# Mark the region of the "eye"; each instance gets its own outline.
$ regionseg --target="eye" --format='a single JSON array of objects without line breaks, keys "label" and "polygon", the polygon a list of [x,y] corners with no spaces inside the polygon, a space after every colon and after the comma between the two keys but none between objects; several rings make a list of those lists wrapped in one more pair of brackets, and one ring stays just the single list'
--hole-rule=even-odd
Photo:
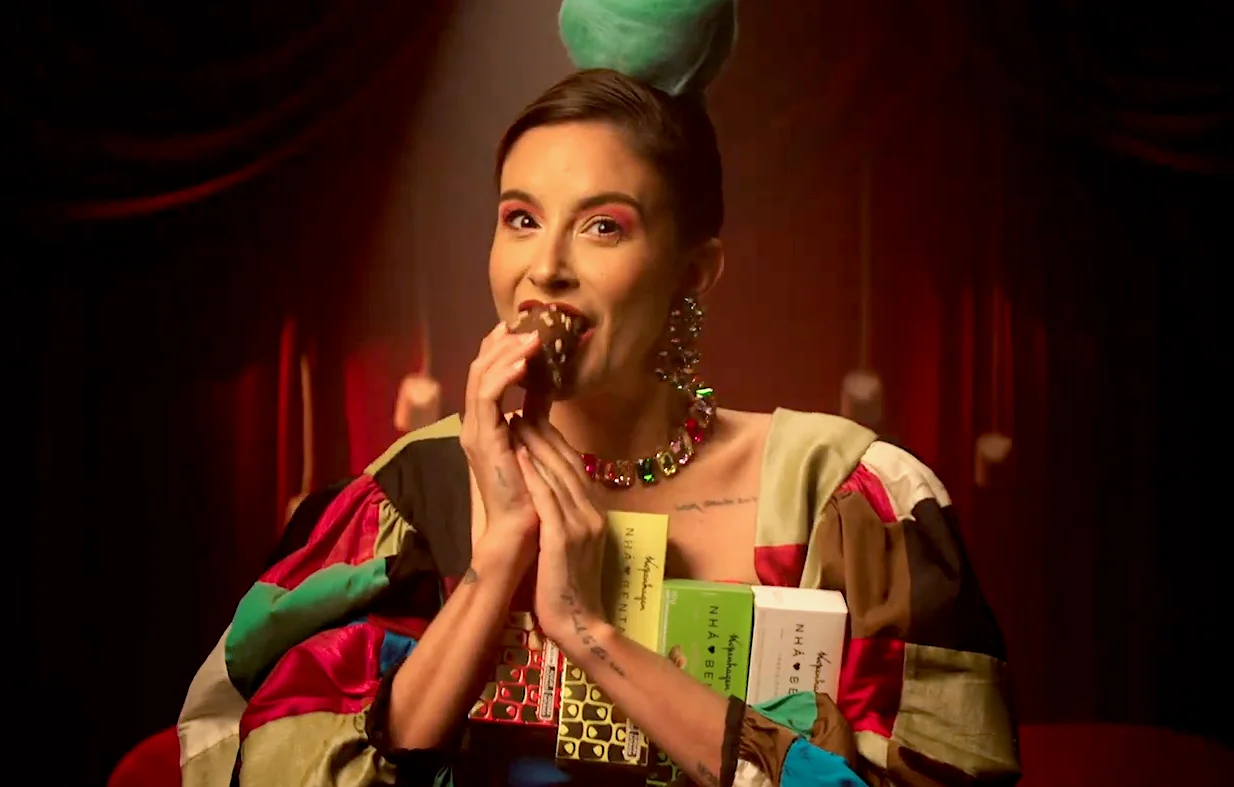
[{"label": "eye", "polygon": [[590,222],[585,229],[585,234],[591,234],[599,238],[612,241],[619,240],[624,234],[624,230],[621,224],[612,218],[602,217],[598,217]]},{"label": "eye", "polygon": [[529,230],[538,228],[539,225],[531,214],[524,209],[519,208],[512,209],[503,214],[503,223],[510,228],[516,230]]}]

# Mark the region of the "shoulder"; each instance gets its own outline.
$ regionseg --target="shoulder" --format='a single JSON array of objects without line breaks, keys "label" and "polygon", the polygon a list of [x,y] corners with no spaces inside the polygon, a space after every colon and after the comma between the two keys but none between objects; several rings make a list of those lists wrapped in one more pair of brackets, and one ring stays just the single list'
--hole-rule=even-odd
[{"label": "shoulder", "polygon": [[391,466],[415,461],[424,456],[439,453],[449,454],[454,451],[460,451],[458,440],[461,429],[461,417],[457,414],[453,414],[432,424],[404,435],[393,443],[386,451],[366,468],[365,474],[375,476]]},{"label": "shoulder", "polygon": [[903,519],[922,501],[930,501],[942,508],[948,507],[951,501],[945,488],[931,469],[907,450],[878,436],[875,432],[851,420],[832,414],[778,409],[771,413],[736,413],[738,423],[762,424],[767,439],[763,459],[764,478],[792,479],[802,486],[799,492],[814,498],[817,506],[824,504],[838,494],[856,492],[867,498],[877,508]]},{"label": "shoulder", "polygon": [[442,573],[446,575],[461,574],[470,558],[471,491],[469,466],[459,440],[462,419],[456,414],[403,436],[366,469],[366,475],[370,476],[389,502],[392,516],[396,516],[426,541]]},{"label": "shoulder", "polygon": [[310,494],[298,505],[289,520],[268,568],[315,542],[328,552],[345,543],[359,550],[352,558],[390,556],[404,552],[405,536],[413,532],[424,538],[443,571],[448,571],[469,560],[470,498],[470,471],[458,440],[460,421],[457,414],[401,437],[357,477],[346,479]]},{"label": "shoulder", "polygon": [[935,510],[951,508],[951,499],[945,487],[930,467],[904,448],[885,440],[875,438],[863,452],[849,477],[837,488],[837,493],[855,493],[863,495],[884,521],[898,521],[912,517],[922,506]]}]

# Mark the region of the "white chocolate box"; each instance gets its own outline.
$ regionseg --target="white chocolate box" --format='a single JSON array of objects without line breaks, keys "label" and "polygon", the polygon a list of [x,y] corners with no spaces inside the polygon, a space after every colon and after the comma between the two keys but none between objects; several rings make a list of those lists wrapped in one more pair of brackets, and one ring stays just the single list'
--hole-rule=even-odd
[{"label": "white chocolate box", "polygon": [[837,591],[765,586],[754,586],[754,617],[747,696],[747,703],[755,704],[800,692],[825,694],[835,700],[847,627],[848,610],[843,595]]}]

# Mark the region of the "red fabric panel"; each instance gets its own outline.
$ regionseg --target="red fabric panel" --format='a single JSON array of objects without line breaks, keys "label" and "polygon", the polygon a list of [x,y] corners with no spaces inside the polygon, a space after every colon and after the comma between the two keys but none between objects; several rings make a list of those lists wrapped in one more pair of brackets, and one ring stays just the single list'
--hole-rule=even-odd
[{"label": "red fabric panel", "polygon": [[782,586],[798,586],[806,559],[807,544],[788,544],[782,545],[756,547],[754,557],[756,573],[761,583],[765,585]]},{"label": "red fabric panel", "polygon": [[837,488],[837,493],[855,491],[863,496],[883,523],[889,524],[897,521],[888,496],[881,482],[875,474],[863,465],[858,464],[857,469]]},{"label": "red fabric panel", "polygon": [[253,730],[268,722],[292,716],[321,711],[343,714],[359,713],[373,700],[380,682],[380,654],[385,632],[380,628],[367,622],[321,632],[290,650],[278,663],[250,702],[241,722],[241,741]]},{"label": "red fabric panel", "polygon": [[261,577],[261,581],[292,589],[318,570],[337,563],[357,565],[373,558],[375,543],[379,527],[380,505],[387,497],[371,476],[364,475],[353,482],[333,500],[322,515],[321,521],[305,546],[270,569]]},{"label": "red fabric panel", "polygon": [[839,681],[837,705],[854,731],[872,731],[889,738],[899,708],[903,684],[904,644],[902,640],[881,637],[853,639],[848,642],[842,663]]}]

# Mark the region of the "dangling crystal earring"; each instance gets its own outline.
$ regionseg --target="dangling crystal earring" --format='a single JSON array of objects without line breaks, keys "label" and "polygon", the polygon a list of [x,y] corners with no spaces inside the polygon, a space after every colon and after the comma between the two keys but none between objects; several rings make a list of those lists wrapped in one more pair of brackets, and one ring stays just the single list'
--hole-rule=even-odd
[{"label": "dangling crystal earring", "polygon": [[653,453],[634,460],[609,460],[587,453],[580,454],[585,470],[590,477],[614,489],[629,489],[639,481],[646,487],[671,478],[692,461],[698,449],[710,435],[717,410],[713,390],[698,377],[697,370],[700,359],[697,341],[702,331],[703,310],[695,298],[686,295],[670,312],[664,346],[657,354],[655,373],[659,380],[672,384],[688,401],[684,419],[669,432],[667,445]]},{"label": "dangling crystal earring", "polygon": [[656,375],[659,380],[670,383],[682,390],[690,390],[695,381],[701,356],[697,343],[703,328],[704,310],[695,297],[686,295],[670,312],[665,345],[657,355]]}]

